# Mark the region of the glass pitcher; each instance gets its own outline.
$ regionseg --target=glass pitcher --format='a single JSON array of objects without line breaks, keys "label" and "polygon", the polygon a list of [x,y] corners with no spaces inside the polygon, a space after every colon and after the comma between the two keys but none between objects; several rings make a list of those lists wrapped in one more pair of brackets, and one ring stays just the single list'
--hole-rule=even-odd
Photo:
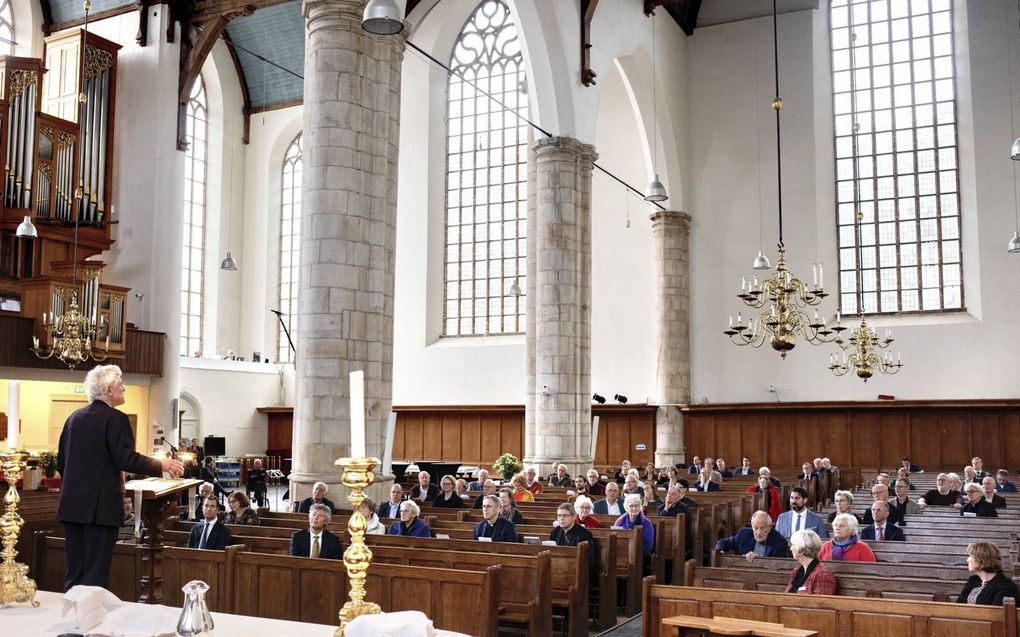
[{"label": "glass pitcher", "polygon": [[177,634],[181,637],[190,637],[198,635],[204,635],[211,636],[214,624],[205,599],[205,594],[209,589],[209,585],[199,580],[192,580],[181,588],[185,595],[184,603],[177,627]]}]

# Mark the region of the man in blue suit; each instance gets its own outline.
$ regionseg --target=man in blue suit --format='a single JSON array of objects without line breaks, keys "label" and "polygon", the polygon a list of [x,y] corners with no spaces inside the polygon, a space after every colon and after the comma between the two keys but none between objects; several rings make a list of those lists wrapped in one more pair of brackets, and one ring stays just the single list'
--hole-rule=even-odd
[{"label": "man in blue suit", "polygon": [[707,464],[702,470],[698,481],[693,487],[694,490],[703,492],[712,491],[719,491],[720,487],[718,483],[713,480],[713,471]]},{"label": "man in blue suit", "polygon": [[483,520],[476,525],[473,532],[473,539],[489,538],[494,542],[510,542],[515,543],[519,541],[515,526],[512,522],[499,516],[499,499],[493,495],[484,496],[482,507]]},{"label": "man in blue suit", "polygon": [[218,521],[218,501],[215,496],[210,495],[202,501],[203,521],[195,524],[192,528],[189,537],[187,548],[192,548],[214,550],[224,550],[229,544],[231,537],[229,529],[222,523]]},{"label": "man in blue suit", "polygon": [[309,528],[298,531],[292,535],[288,555],[295,556],[328,559],[342,559],[343,552],[340,538],[324,528],[331,519],[331,509],[326,505],[314,502],[309,509]]},{"label": "man in blue suit", "polygon": [[795,531],[808,529],[813,530],[823,539],[828,539],[825,523],[822,517],[807,509],[807,491],[803,488],[798,486],[791,489],[790,500],[790,510],[781,514],[776,523],[776,531],[788,540]]},{"label": "man in blue suit", "polygon": [[905,541],[905,535],[903,530],[893,524],[889,520],[889,506],[887,502],[882,500],[875,500],[871,507],[871,512],[874,523],[862,528],[860,534],[861,540],[884,541]]},{"label": "man in blue suit", "polygon": [[748,561],[752,561],[757,557],[790,557],[789,547],[785,539],[773,528],[770,516],[765,511],[756,511],[751,518],[751,528],[741,528],[736,535],[720,539],[714,548],[719,551],[733,551],[744,556]]}]

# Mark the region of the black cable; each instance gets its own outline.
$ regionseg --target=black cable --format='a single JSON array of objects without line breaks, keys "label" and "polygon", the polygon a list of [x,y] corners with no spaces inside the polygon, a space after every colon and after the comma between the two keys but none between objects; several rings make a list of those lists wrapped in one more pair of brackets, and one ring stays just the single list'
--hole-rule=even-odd
[{"label": "black cable", "polygon": [[269,60],[263,56],[248,49],[238,44],[230,39],[220,37],[229,46],[249,54],[261,61],[303,80],[303,75]]}]

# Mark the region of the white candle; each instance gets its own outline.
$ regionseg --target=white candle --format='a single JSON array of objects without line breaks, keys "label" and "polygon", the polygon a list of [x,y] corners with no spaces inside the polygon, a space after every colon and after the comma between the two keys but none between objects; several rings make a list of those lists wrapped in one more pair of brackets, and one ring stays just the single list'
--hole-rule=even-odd
[{"label": "white candle", "polygon": [[32,337],[34,349],[38,350],[39,349],[39,345],[40,343],[38,337],[34,336]]},{"label": "white candle", "polygon": [[812,270],[813,274],[813,284],[817,289],[819,280],[818,277],[818,264],[813,264]]},{"label": "white candle", "polygon": [[350,373],[350,402],[351,424],[351,458],[366,458],[365,423],[364,373],[361,369]]},{"label": "white candle", "polygon": [[8,435],[7,433],[8,446],[12,449],[18,449],[20,440],[20,382],[17,380],[11,380],[8,386],[8,406],[7,410],[8,420]]},{"label": "white candle", "polygon": [[818,288],[824,288],[824,277],[823,264],[820,262],[818,265]]},{"label": "white candle", "polygon": [[733,326],[733,316],[731,313],[729,316],[729,327],[732,328]]},{"label": "white candle", "polygon": [[840,323],[841,319],[841,315],[839,310],[837,310],[836,315],[836,321],[837,325]]}]

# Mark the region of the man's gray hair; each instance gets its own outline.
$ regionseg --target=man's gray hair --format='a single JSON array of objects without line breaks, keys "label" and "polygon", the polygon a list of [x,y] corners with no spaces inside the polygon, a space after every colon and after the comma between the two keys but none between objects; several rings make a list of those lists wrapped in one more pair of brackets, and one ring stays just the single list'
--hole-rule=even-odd
[{"label": "man's gray hair", "polygon": [[490,494],[483,497],[483,502],[489,502],[499,509],[500,504],[499,502],[499,498],[495,495]]},{"label": "man's gray hair", "polygon": [[766,511],[759,510],[752,514],[750,522],[751,521],[752,526],[756,519],[760,520],[764,519],[765,522],[772,527],[773,521],[770,515]]},{"label": "man's gray hair", "polygon": [[569,503],[562,503],[557,507],[557,511],[561,511],[566,512],[573,516],[576,515],[576,511],[573,505]]},{"label": "man's gray hair", "polygon": [[417,517],[420,515],[421,510],[417,503],[411,500],[406,500],[401,503],[400,508],[401,510],[408,509]]},{"label": "man's gray hair", "polygon": [[318,503],[310,505],[309,512],[310,517],[314,512],[319,511],[323,512],[326,517],[327,523],[331,521],[332,516],[332,512],[329,506]]},{"label": "man's gray hair", "polygon": [[115,365],[101,365],[95,367],[87,373],[84,383],[87,398],[91,402],[101,398],[106,394],[108,389],[118,381],[122,379],[122,372],[119,366]]},{"label": "man's gray hair", "polygon": [[321,485],[325,490],[325,492],[328,492],[328,486],[325,482],[319,481],[314,483],[312,488],[313,492]]}]

